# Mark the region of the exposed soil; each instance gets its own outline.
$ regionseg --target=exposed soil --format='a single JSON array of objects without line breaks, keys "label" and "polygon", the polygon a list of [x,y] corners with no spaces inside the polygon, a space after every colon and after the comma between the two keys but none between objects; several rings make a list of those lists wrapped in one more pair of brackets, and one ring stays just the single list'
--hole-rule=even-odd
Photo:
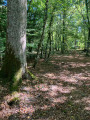
[{"label": "exposed soil", "polygon": [[90,57],[78,56],[79,55],[74,56],[70,55],[69,56],[65,55],[64,56],[60,55],[53,55],[49,60],[49,61],[40,60],[35,70],[31,67],[33,63],[28,63],[28,68],[36,77],[36,79],[29,80],[27,79],[23,80],[22,84],[18,93],[19,99],[20,100],[16,100],[16,102],[9,104],[8,105],[8,100],[12,98],[12,97],[7,89],[7,86],[4,86],[0,85],[0,120],[89,120],[90,118]]}]

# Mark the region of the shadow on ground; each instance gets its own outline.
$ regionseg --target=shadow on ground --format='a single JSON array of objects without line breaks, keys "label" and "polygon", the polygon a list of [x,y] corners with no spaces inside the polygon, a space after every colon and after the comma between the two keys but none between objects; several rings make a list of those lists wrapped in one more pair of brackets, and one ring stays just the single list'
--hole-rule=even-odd
[{"label": "shadow on ground", "polygon": [[56,56],[51,57],[49,61],[48,62],[44,62],[44,60],[40,60],[35,70],[30,66],[32,64],[31,63],[27,65],[31,72],[32,72],[36,75],[37,79],[30,81],[32,80],[23,80],[22,85],[18,93],[19,95],[19,104],[14,104],[10,107],[7,103],[7,99],[8,99],[12,96],[4,94],[3,92],[4,96],[0,103],[1,104],[1,108],[0,113],[1,120],[89,120],[90,116],[90,57],[86,58],[82,56],[60,56],[54,55]]}]

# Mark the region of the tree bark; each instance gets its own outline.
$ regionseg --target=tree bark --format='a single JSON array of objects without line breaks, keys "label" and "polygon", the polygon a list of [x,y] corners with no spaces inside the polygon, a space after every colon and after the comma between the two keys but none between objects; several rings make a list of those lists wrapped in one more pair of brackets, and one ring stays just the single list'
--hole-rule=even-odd
[{"label": "tree bark", "polygon": [[49,45],[50,44],[49,48],[48,59],[50,57],[52,49],[52,42],[51,35],[51,31],[50,34],[49,33],[50,37]]},{"label": "tree bark", "polygon": [[63,15],[63,39],[61,45],[61,53],[64,54],[65,52],[65,37],[66,39],[65,33],[66,35],[65,30],[65,24],[66,14],[66,10],[64,10]]},{"label": "tree bark", "polygon": [[42,42],[41,49],[41,53],[40,58],[43,58],[43,48],[44,46]]},{"label": "tree bark", "polygon": [[[50,40],[50,44],[49,51],[51,48],[51,29],[53,21],[53,16],[54,18],[53,13],[55,8],[53,8],[51,15],[52,15],[50,19],[49,27],[48,34],[47,42],[45,52],[45,60],[47,57],[47,51],[49,42]],[[48,56],[49,58],[49,55]]]},{"label": "tree bark", "polygon": [[48,1],[50,0],[46,0],[45,7],[46,5],[45,12],[45,16],[43,22],[43,28],[40,40],[38,44],[37,55],[36,59],[34,63],[33,68],[35,68],[38,61],[39,54],[40,50],[44,37],[44,33],[47,19],[48,9]]},{"label": "tree bark", "polygon": [[90,28],[88,28],[88,35],[87,48],[86,55],[89,56],[89,52],[90,44]]},{"label": "tree bark", "polygon": [[2,68],[2,70],[1,70],[3,73],[8,79],[12,84],[11,84],[13,89],[16,89],[19,82],[23,75],[25,74],[26,70],[26,22],[27,18],[26,20],[27,14],[27,0],[8,0],[7,3],[7,33],[6,50],[4,62]]},{"label": "tree bark", "polygon": [[88,35],[87,46],[87,50],[86,54],[88,57],[90,45],[90,21],[89,14],[89,10],[90,8],[89,7],[88,0],[85,0],[86,8],[87,15],[88,27]]}]

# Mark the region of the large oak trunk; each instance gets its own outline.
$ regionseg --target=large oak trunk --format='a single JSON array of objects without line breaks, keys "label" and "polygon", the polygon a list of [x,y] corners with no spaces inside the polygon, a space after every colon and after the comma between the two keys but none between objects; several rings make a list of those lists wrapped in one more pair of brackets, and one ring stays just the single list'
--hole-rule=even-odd
[{"label": "large oak trunk", "polygon": [[26,20],[27,14],[27,0],[8,0],[7,7],[8,11],[7,9],[7,34],[6,49],[5,60],[3,65],[2,70],[4,74],[9,80],[10,81],[12,81],[14,88],[16,87],[19,82],[19,80],[23,77],[21,76],[25,73],[26,65],[26,22],[27,18]]}]

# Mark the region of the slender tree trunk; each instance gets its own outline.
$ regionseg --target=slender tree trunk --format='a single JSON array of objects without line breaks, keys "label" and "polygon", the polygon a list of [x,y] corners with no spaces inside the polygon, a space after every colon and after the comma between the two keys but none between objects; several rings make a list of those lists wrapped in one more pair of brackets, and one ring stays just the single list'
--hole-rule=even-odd
[{"label": "slender tree trunk", "polygon": [[84,38],[84,51],[86,48],[87,42],[86,41],[86,37],[85,26],[84,28],[84,32],[83,30]]},{"label": "slender tree trunk", "polygon": [[48,0],[46,0],[46,4],[45,2],[46,6],[45,13],[45,17],[43,27],[43,29],[40,41],[38,45],[37,56],[38,58],[40,48],[44,37],[44,33],[46,24],[47,18],[48,6]]},{"label": "slender tree trunk", "polygon": [[90,43],[90,28],[88,28],[88,37],[87,46],[87,50],[86,54],[88,57],[89,53]]},{"label": "slender tree trunk", "polygon": [[45,12],[45,16],[43,22],[43,28],[40,40],[38,46],[36,59],[34,63],[33,68],[35,68],[38,61],[39,54],[40,50],[44,37],[44,33],[47,19],[48,7],[48,1],[50,0],[46,0],[45,7],[46,5]]},{"label": "slender tree trunk", "polygon": [[60,33],[59,39],[58,48],[60,52],[61,44],[61,35]]},{"label": "slender tree trunk", "polygon": [[3,73],[8,79],[12,84],[11,84],[13,89],[17,89],[17,86],[20,80],[25,73],[26,71],[26,22],[27,18],[26,20],[27,14],[27,0],[8,0],[7,3],[7,33],[6,50],[4,63],[2,67],[2,70],[1,70]]},{"label": "slender tree trunk", "polygon": [[65,52],[65,21],[66,15],[66,11],[64,9],[63,16],[63,39],[61,45],[61,53],[64,54]]},{"label": "slender tree trunk", "polygon": [[87,51],[86,53],[87,57],[89,53],[90,41],[90,20],[89,15],[89,11],[90,7],[89,9],[90,6],[88,4],[88,0],[85,0],[86,8],[87,15],[88,27],[88,34],[87,47]]},{"label": "slender tree trunk", "polygon": [[49,25],[48,36],[46,47],[45,52],[45,60],[47,57],[47,51],[49,42],[50,40],[50,46],[51,44],[51,27],[52,25],[54,15],[53,17],[53,15],[54,7],[52,13],[52,14]]},{"label": "slender tree trunk", "polygon": [[52,41],[51,36],[52,36],[50,32],[50,44],[49,48],[48,59],[50,57],[52,49]]},{"label": "slender tree trunk", "polygon": [[60,46],[59,42],[60,43],[59,39],[60,41],[60,35],[58,33],[58,42],[57,40],[58,47],[57,45],[58,48],[58,52],[60,47]]},{"label": "slender tree trunk", "polygon": [[51,35],[52,43],[52,54],[54,50],[54,46],[53,35],[53,31],[52,33],[52,37]]},{"label": "slender tree trunk", "polygon": [[57,52],[57,47],[58,35],[56,31],[55,40],[55,49]]},{"label": "slender tree trunk", "polygon": [[40,58],[43,58],[43,44],[42,42],[41,49],[41,53]]}]

